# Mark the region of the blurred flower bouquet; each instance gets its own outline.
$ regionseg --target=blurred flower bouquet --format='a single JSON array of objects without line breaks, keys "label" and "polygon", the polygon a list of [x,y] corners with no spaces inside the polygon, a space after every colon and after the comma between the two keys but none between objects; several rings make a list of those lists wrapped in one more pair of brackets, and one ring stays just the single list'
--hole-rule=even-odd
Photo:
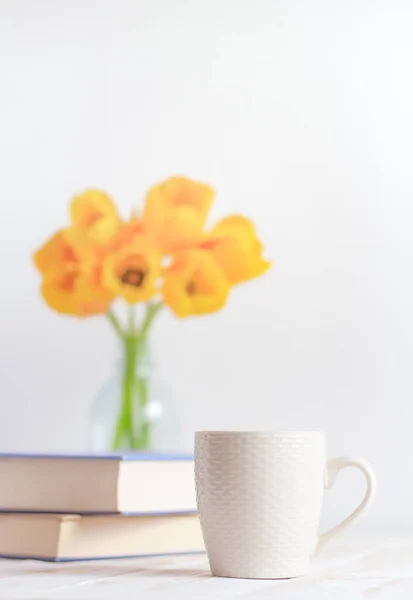
[{"label": "blurred flower bouquet", "polygon": [[[147,381],[137,367],[144,358],[152,323],[165,305],[179,318],[216,312],[226,304],[232,286],[261,275],[270,265],[262,256],[262,247],[251,221],[240,215],[229,216],[216,223],[211,229],[205,230],[208,213],[213,202],[214,192],[209,186],[180,177],[174,177],[149,189],[142,212],[135,214],[127,221],[121,219],[110,197],[102,191],[91,189],[73,198],[70,205],[70,224],[53,235],[34,255],[34,262],[42,276],[41,293],[47,304],[57,312],[78,317],[106,315],[123,347],[123,367],[115,420],[111,427],[111,448],[146,449],[151,448],[151,422],[147,409],[149,403]],[[111,305],[118,297],[128,304],[128,318],[122,324]],[[134,306],[143,303],[143,316],[138,322]]]}]

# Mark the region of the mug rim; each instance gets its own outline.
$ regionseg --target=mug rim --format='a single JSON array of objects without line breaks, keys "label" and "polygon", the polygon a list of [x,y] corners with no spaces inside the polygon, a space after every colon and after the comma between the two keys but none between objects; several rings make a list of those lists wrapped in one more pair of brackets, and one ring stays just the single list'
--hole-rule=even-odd
[{"label": "mug rim", "polygon": [[199,430],[195,431],[195,437],[202,434],[215,435],[229,436],[238,435],[275,435],[320,435],[325,436],[325,432],[322,430],[290,430],[286,429],[272,430],[262,430],[256,429],[258,430]]}]

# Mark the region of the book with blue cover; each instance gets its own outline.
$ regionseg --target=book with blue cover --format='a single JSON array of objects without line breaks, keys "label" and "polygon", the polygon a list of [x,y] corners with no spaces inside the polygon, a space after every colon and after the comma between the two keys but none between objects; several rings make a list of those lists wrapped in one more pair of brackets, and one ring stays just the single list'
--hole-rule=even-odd
[{"label": "book with blue cover", "polygon": [[85,455],[79,454],[0,454],[0,511],[45,512],[77,514],[120,513],[141,515],[195,512],[196,508],[192,457],[187,455],[132,453],[130,454]]}]

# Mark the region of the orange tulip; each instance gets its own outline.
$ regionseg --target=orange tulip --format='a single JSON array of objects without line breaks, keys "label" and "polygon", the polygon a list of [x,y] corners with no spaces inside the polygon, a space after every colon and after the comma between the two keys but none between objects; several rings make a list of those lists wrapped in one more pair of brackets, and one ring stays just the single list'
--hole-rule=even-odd
[{"label": "orange tulip", "polygon": [[175,256],[172,265],[166,269],[162,290],[165,303],[172,309],[176,316],[181,317],[206,314],[216,312],[225,305],[230,289],[230,285],[225,275],[215,261],[211,253],[205,250],[196,249],[184,251]]},{"label": "orange tulip", "polygon": [[166,255],[181,249],[196,245],[201,240],[203,230],[214,196],[214,191],[210,186],[181,177],[172,177],[166,181],[151,188],[148,193],[143,215],[143,223],[146,233]]},{"label": "orange tulip", "polygon": [[234,215],[225,218],[218,222],[205,237],[201,247],[210,251],[216,261],[227,277],[231,284],[236,284],[256,277],[262,274],[270,267],[270,263],[262,257],[262,245],[257,237],[254,225],[250,220],[240,215]]},{"label": "orange tulip", "polygon": [[86,232],[93,241],[99,244],[106,244],[111,241],[119,226],[120,220],[112,200],[105,192],[98,190],[90,189],[74,197],[71,202],[70,211],[72,225],[76,228]]},{"label": "orange tulip", "polygon": [[85,242],[83,235],[78,246],[73,242],[77,236],[68,230],[61,230],[49,239],[34,255],[34,262],[43,277],[41,290],[43,298],[51,308],[60,313],[84,317],[106,312],[113,299],[113,294],[102,287],[100,279],[100,267],[98,262],[93,258],[93,254],[87,257],[83,256],[83,249],[91,242]]},{"label": "orange tulip", "polygon": [[114,252],[107,255],[104,261],[102,275],[104,285],[114,294],[123,297],[129,304],[150,300],[157,292],[156,284],[161,272],[161,261],[162,257],[159,250],[155,249],[150,241],[142,235],[134,235],[131,242],[124,245]]}]

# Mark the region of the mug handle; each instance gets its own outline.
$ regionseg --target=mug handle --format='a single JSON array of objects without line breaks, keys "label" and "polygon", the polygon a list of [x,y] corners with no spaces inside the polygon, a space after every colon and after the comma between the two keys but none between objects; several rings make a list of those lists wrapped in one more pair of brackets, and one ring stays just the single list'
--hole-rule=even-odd
[{"label": "mug handle", "polygon": [[319,536],[315,552],[318,553],[330,540],[343,531],[360,516],[371,504],[376,494],[376,477],[370,465],[366,460],[347,457],[335,457],[327,461],[324,484],[325,489],[331,488],[335,481],[339,471],[347,467],[356,467],[360,469],[365,476],[367,484],[366,492],[362,501],[356,509],[346,518],[340,523],[328,531]]}]

